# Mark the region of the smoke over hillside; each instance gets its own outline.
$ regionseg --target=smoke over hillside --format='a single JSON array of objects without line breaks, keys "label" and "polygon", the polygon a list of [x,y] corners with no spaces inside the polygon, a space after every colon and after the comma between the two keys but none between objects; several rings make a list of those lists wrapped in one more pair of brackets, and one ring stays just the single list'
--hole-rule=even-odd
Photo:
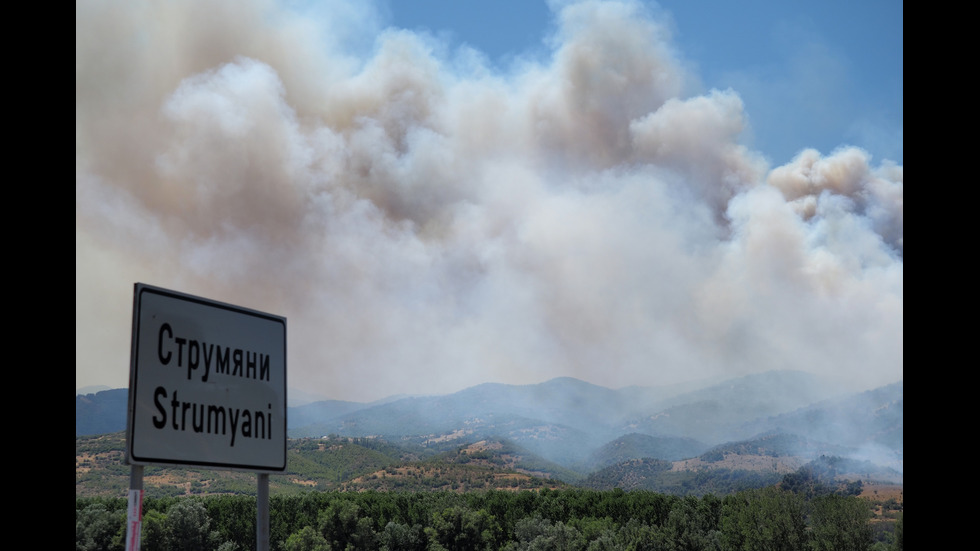
[{"label": "smoke over hillside", "polygon": [[903,378],[903,167],[849,147],[830,152],[805,150],[785,166],[770,167],[763,156],[739,143],[748,118],[737,90],[697,90],[697,79],[678,57],[667,28],[633,2],[576,2],[558,9],[548,58],[518,60],[502,71],[472,49],[451,50],[431,36],[380,28],[375,13],[357,3],[331,2],[314,18],[266,0],[141,2],[86,0],[76,4],[76,384],[127,385],[133,282],[141,281],[288,317],[289,384],[341,399],[369,400],[396,393],[444,393],[482,382],[532,383],[565,374],[610,387],[659,384],[780,369],[804,370],[848,380],[856,391]]}]

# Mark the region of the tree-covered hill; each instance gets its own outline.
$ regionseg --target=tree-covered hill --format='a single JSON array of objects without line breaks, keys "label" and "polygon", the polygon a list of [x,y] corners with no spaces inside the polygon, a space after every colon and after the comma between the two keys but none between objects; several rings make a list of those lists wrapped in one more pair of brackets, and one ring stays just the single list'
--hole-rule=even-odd
[{"label": "tree-covered hill", "polygon": [[[270,491],[289,494],[315,490],[408,490],[417,491],[487,489],[520,489],[566,486],[554,474],[574,478],[578,475],[506,443],[486,443],[482,446],[463,446],[451,451],[394,445],[381,439],[367,438],[332,437],[320,439],[289,439],[287,447],[287,470],[269,476]],[[125,496],[129,483],[130,467],[124,464],[125,434],[121,432],[104,435],[76,437],[76,496]],[[163,467],[149,466],[144,469],[144,487],[148,495],[161,496],[228,494],[254,494],[256,490],[254,473],[186,467]]]},{"label": "tree-covered hill", "polygon": [[[671,461],[654,457],[629,457],[642,451],[630,451],[620,460],[595,469],[574,470],[538,456],[522,446],[500,438],[461,444],[457,441],[432,442],[427,445],[409,442],[394,443],[378,438],[333,437],[289,439],[286,472],[270,475],[270,487],[280,493],[299,493],[312,490],[379,491],[410,491],[556,488],[574,486],[603,490],[618,488],[651,490],[673,495],[725,495],[745,489],[773,484],[807,464],[818,465],[805,457],[783,454],[807,443],[781,435],[766,435],[756,440],[732,443],[706,452],[699,457]],[[130,468],[123,464],[125,433],[76,438],[76,496],[123,496],[126,492]],[[150,495],[254,494],[256,487],[252,473],[180,467],[147,467],[144,471],[144,486]],[[818,472],[830,472],[843,483],[853,482],[902,484],[902,474],[866,461],[834,457]],[[655,443],[644,438],[630,438],[626,442]]]},{"label": "tree-covered hill", "polygon": [[126,415],[128,404],[128,389],[113,389],[93,393],[76,395],[76,436],[104,434],[126,430]]},{"label": "tree-covered hill", "polygon": [[[429,446],[440,441],[460,445],[487,439],[506,439],[539,456],[573,469],[607,466],[621,460],[649,457],[674,460],[698,455],[710,447],[757,438],[758,434],[777,433],[823,443],[808,459],[827,453],[875,457],[900,471],[903,451],[903,387],[900,383],[857,394],[841,395],[806,373],[777,371],[742,377],[700,389],[661,389],[632,387],[614,390],[566,377],[531,385],[481,384],[446,396],[398,397],[371,403],[329,400],[287,408],[288,437],[311,438],[333,435],[357,438],[380,437],[388,441]],[[126,388],[76,396],[76,437],[125,430]],[[801,448],[793,453],[803,455],[807,451]]]},{"label": "tree-covered hill", "polygon": [[645,434],[631,433],[607,443],[593,453],[583,467],[590,470],[611,466],[627,460],[641,458],[653,458],[671,461],[694,457],[700,454],[708,448],[706,444],[690,438],[653,436]]},{"label": "tree-covered hill", "polygon": [[[289,409],[288,471],[269,478],[283,493],[315,490],[467,490],[477,488],[535,488],[576,484],[595,489],[640,488],[678,495],[726,494],[741,489],[766,485],[820,457],[839,457],[861,467],[849,479],[902,484],[902,383],[863,393],[837,397],[788,411],[792,404],[829,393],[805,373],[775,372],[734,379],[726,384],[672,394],[637,388],[612,390],[566,377],[535,385],[482,384],[447,396],[398,398],[367,404],[329,400]],[[118,431],[103,436],[76,436],[76,495],[123,495],[129,470],[122,463],[124,434]],[[163,495],[254,492],[254,487],[247,474],[198,469],[146,469],[147,487]],[[121,409],[125,392],[108,391],[76,397],[76,407],[97,411],[114,400]],[[687,429],[716,439],[701,441],[683,433]],[[767,398],[758,388],[778,389],[782,396]],[[294,423],[312,423],[299,431]],[[107,446],[112,449],[100,453],[92,450]],[[745,436],[719,439],[725,434]],[[76,418],[76,431],[84,420]],[[813,383],[817,390],[802,388]]]}]

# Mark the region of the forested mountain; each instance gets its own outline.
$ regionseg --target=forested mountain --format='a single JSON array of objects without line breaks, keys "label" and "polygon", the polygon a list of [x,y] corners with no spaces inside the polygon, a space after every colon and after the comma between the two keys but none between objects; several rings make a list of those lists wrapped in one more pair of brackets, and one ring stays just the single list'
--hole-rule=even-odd
[{"label": "forested mountain", "polygon": [[[549,465],[546,476],[576,482],[607,469],[600,481],[634,480],[635,487],[662,487],[664,475],[655,480],[608,474],[626,470],[650,470],[651,460],[675,462],[674,471],[722,470],[764,473],[775,478],[823,455],[872,462],[887,480],[900,481],[903,468],[903,386],[901,382],[867,392],[841,395],[811,375],[799,372],[773,372],[739,378],[699,389],[633,387],[614,390],[566,377],[534,385],[483,384],[450,395],[394,398],[368,404],[330,400],[287,409],[290,439],[353,438],[389,443],[420,457],[460,449],[483,442],[497,442],[521,450],[521,455]],[[125,429],[126,389],[76,396],[76,436],[117,431]]]},{"label": "forested mountain", "polygon": [[[807,460],[826,454],[874,456],[896,470],[902,471],[903,441],[902,382],[872,391],[842,396],[835,388],[806,373],[796,372],[774,372],[735,379],[696,390],[628,388],[613,390],[566,377],[535,385],[484,384],[446,396],[407,398],[343,413],[305,426],[290,419],[290,436],[313,437],[331,434],[351,436],[377,436],[385,439],[421,443],[437,441],[469,442],[499,437],[515,443],[550,461],[578,469],[600,466],[595,462],[649,457],[672,460],[695,456],[715,446],[775,434],[795,435],[795,449],[781,451],[785,455],[799,455]],[[303,415],[318,404],[291,409],[290,416]]]},{"label": "forested mountain", "polygon": [[128,389],[114,389],[100,391],[96,393],[76,394],[76,436],[102,434],[125,430],[128,401]]},{"label": "forested mountain", "polygon": [[[450,395],[407,398],[380,405],[372,405],[311,424],[290,421],[291,435],[302,436],[332,433],[360,436],[375,434],[385,437],[444,433],[465,428],[474,432],[491,427],[501,427],[509,431],[526,430],[531,426],[563,427],[579,431],[603,443],[630,432],[691,438],[709,442],[727,439],[733,427],[757,419],[789,412],[835,395],[834,389],[810,374],[799,372],[771,372],[734,379],[695,390],[631,387],[615,390],[567,377],[532,385],[482,384]],[[318,406],[312,404],[290,410],[290,416]]]},{"label": "forested mountain", "polygon": [[744,435],[770,431],[802,435],[813,440],[835,443],[843,446],[861,449],[868,455],[890,463],[900,456],[904,446],[903,429],[903,383],[899,382],[869,391],[835,399],[823,401],[776,416],[752,421],[743,425],[739,432]]},{"label": "forested mountain", "polygon": [[588,470],[606,467],[637,458],[655,458],[670,461],[696,457],[708,449],[707,444],[690,438],[670,437],[660,437],[637,433],[631,433],[615,439],[605,444],[594,452],[582,467]]}]

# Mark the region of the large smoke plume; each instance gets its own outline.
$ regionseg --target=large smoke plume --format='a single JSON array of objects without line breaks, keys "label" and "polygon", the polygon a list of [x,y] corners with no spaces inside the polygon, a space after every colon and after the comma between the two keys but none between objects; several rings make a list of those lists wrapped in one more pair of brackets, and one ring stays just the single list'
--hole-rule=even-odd
[{"label": "large smoke plume", "polygon": [[264,0],[141,2],[86,0],[76,3],[76,384],[127,385],[133,282],[141,281],[288,317],[290,385],[341,399],[368,400],[399,392],[441,394],[486,381],[531,383],[566,374],[607,386],[650,385],[779,369],[806,370],[844,379],[860,390],[903,378],[903,168],[851,147],[827,153],[805,150],[785,166],[770,167],[763,156],[738,143],[748,120],[737,90],[702,91],[674,51],[668,29],[633,2],[576,2],[558,10],[548,58],[518,60],[502,71],[472,49],[451,50],[434,37],[378,28],[371,11],[334,1],[328,17],[311,18]]}]

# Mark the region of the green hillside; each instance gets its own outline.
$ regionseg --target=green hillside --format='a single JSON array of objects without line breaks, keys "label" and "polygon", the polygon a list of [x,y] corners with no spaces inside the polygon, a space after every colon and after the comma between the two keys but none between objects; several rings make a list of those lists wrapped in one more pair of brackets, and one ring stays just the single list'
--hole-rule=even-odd
[{"label": "green hillside", "polygon": [[[566,484],[555,478],[557,474],[575,478],[575,473],[525,453],[512,445],[496,442],[459,446],[446,450],[396,446],[382,440],[366,438],[329,437],[321,439],[289,439],[287,446],[287,468],[284,473],[269,475],[270,493],[291,494],[315,490],[412,490],[533,489],[562,487]],[[124,464],[125,434],[121,432],[104,435],[76,437],[76,497],[118,497],[126,495],[131,468]],[[225,494],[256,494],[255,473],[179,467],[145,467],[144,472],[144,488],[148,497]]]},{"label": "green hillside", "polygon": [[[812,444],[798,437],[768,433],[752,440],[735,442],[716,447],[696,457],[671,460],[653,456],[693,444],[684,440],[633,435],[611,442],[591,466],[572,469],[546,459],[519,444],[503,439],[429,441],[423,445],[413,441],[393,443],[380,438],[358,438],[333,435],[322,438],[296,438],[287,440],[287,471],[269,476],[270,492],[288,495],[317,491],[462,491],[496,489],[506,490],[579,487],[601,490],[645,490],[680,496],[724,495],[778,483],[792,473],[803,473],[804,479],[812,478],[814,469],[842,483],[902,484],[902,473],[864,460],[844,459],[833,454],[821,454],[818,461],[792,452],[803,449],[813,453]],[[125,497],[131,468],[124,464],[124,432],[103,435],[76,437],[76,497]],[[180,467],[148,467],[144,469],[144,487],[149,497],[225,494],[256,494],[255,473]]]}]

